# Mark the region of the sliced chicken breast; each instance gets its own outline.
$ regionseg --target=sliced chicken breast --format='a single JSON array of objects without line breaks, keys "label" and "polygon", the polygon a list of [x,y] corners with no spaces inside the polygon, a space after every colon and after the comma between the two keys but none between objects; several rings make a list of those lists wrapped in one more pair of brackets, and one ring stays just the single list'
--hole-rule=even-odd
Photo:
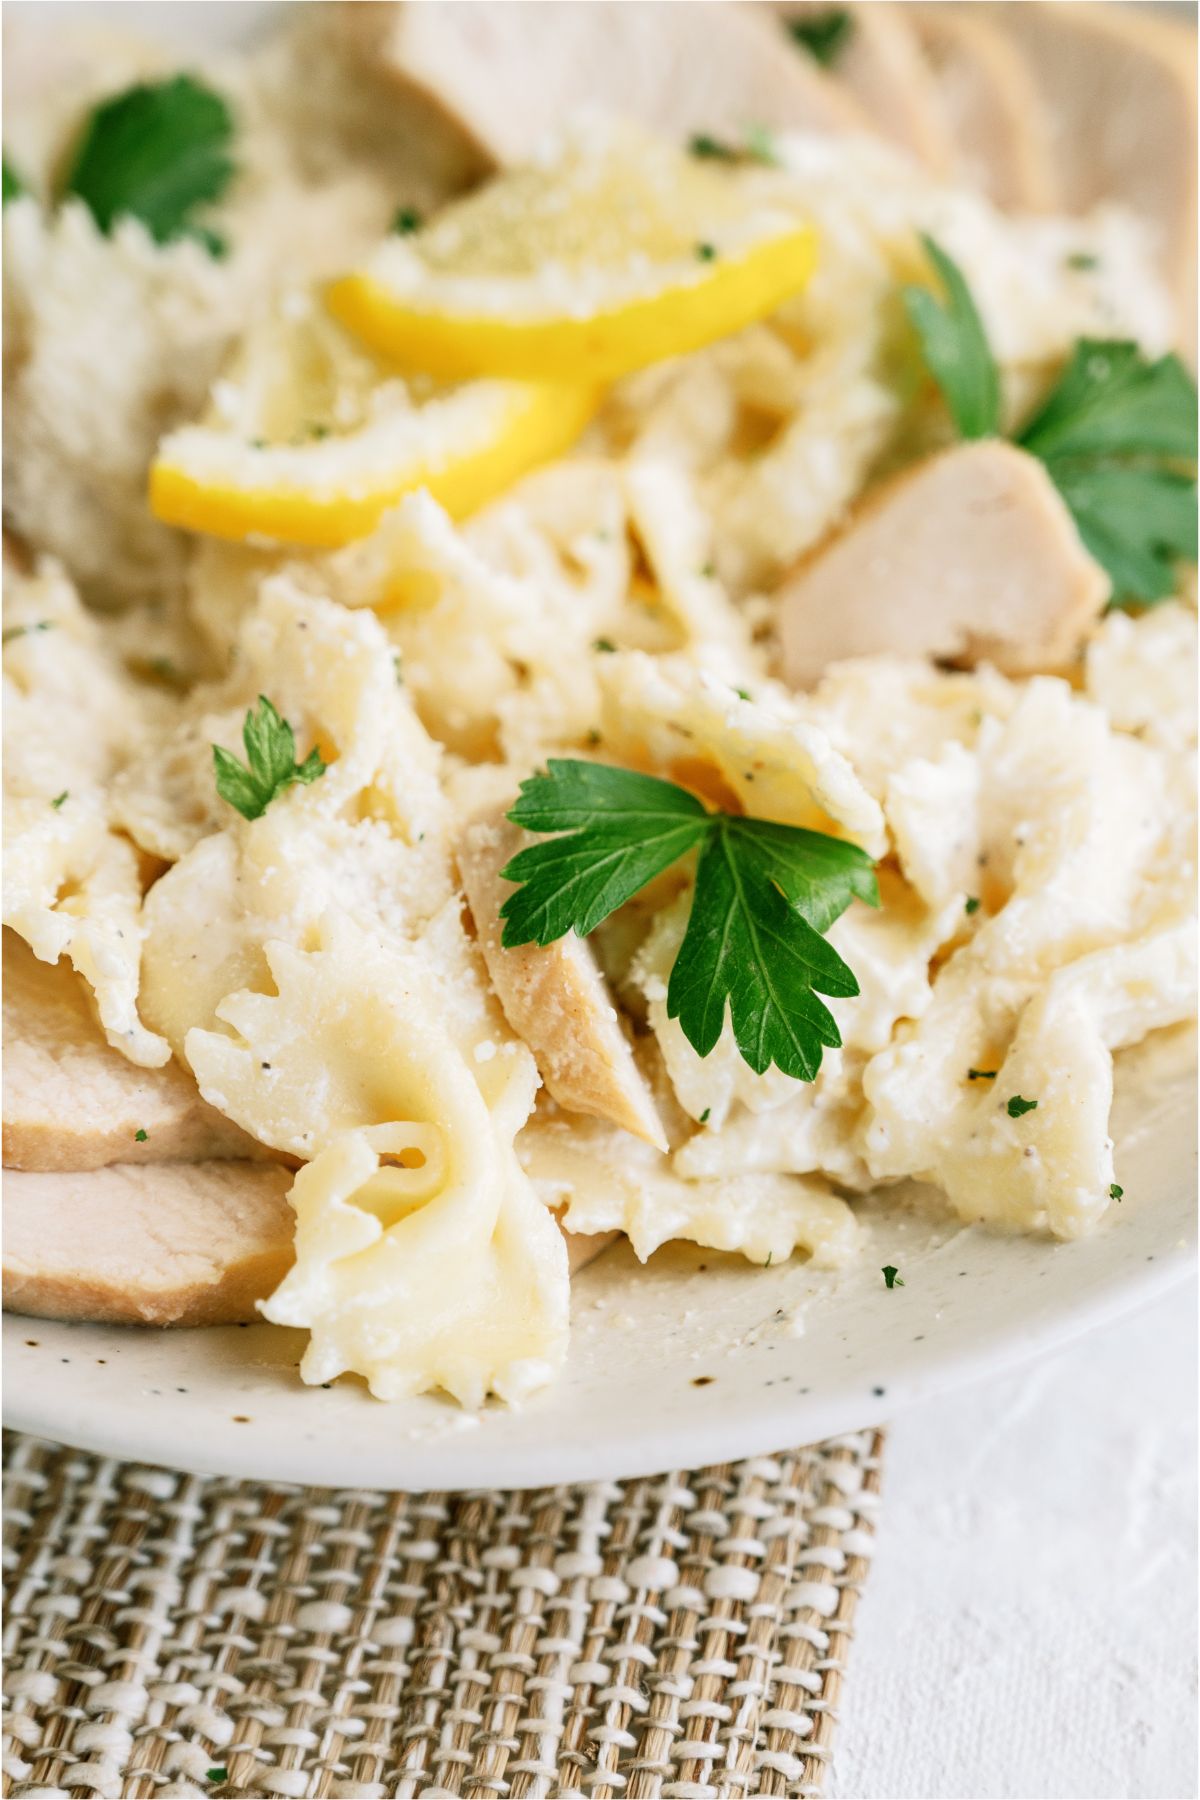
[{"label": "sliced chicken breast", "polygon": [[43,964],[16,934],[5,929],[3,955],[4,998],[3,1155],[5,1167],[32,1170],[85,1170],[108,1164],[267,1157],[262,1146],[201,1100],[193,1079],[174,1062],[156,1070],[136,1066],[108,1044],[89,1007],[83,982],[68,964]]},{"label": "sliced chicken breast", "polygon": [[[259,1320],[257,1304],[276,1288],[293,1261],[294,1214],[286,1198],[293,1174],[276,1164],[210,1163],[110,1167],[78,1172],[6,1172],[3,1199],[3,1297],[6,1310],[71,1321],[162,1326],[205,1326]],[[571,1272],[581,1269],[615,1241],[616,1233],[565,1234]]]},{"label": "sliced chicken breast", "polygon": [[482,169],[527,157],[547,131],[583,105],[613,110],[677,138],[696,132],[738,135],[748,124],[832,132],[870,130],[869,123],[842,88],[807,57],[788,54],[770,20],[738,5],[690,0],[507,0],[504,5],[382,2],[344,8],[345,28],[357,37],[360,53],[390,71],[406,105],[423,112],[430,128],[459,137]]},{"label": "sliced chicken breast", "polygon": [[500,873],[519,849],[532,840],[497,812],[475,822],[465,830],[457,849],[460,873],[494,991],[511,1027],[531,1049],[549,1093],[567,1110],[604,1117],[665,1151],[667,1140],[649,1088],[636,1063],[605,982],[588,944],[571,933],[546,947],[531,944],[512,949],[502,947],[501,905],[513,889]]},{"label": "sliced chicken breast", "polygon": [[953,176],[981,190],[1001,208],[1045,213],[1058,207],[1060,196],[1051,145],[1050,118],[1037,84],[1018,50],[993,22],[978,16],[977,9],[943,4],[909,6],[906,15],[935,75],[942,114],[953,137]]},{"label": "sliced chicken breast", "polygon": [[1058,667],[1067,661],[1109,595],[1109,579],[1084,549],[1069,513],[1040,462],[998,439],[953,446],[883,484],[865,501],[840,535],[807,559],[779,589],[779,621],[785,677],[795,688],[811,688],[830,664],[852,657],[887,653],[971,664],[987,660],[1011,675]]},{"label": "sliced chicken breast", "polygon": [[775,0],[771,8],[784,21],[822,20],[835,11],[849,14],[847,33],[828,70],[847,90],[875,130],[938,176],[949,176],[955,161],[954,142],[941,106],[938,87],[908,19],[909,7],[884,0],[868,0],[834,9],[824,0]]},{"label": "sliced chicken breast", "polygon": [[217,1325],[255,1319],[257,1303],[276,1287],[292,1261],[293,1213],[285,1198],[293,1175],[278,1165],[241,1162],[120,1166],[76,1172],[6,1172],[3,1199],[3,1292],[6,1309],[66,1320],[157,1325]]},{"label": "sliced chicken breast", "polygon": [[1196,32],[1146,6],[1089,4],[1086,0],[1024,0],[1018,5],[989,4],[980,7],[1022,52],[1052,119],[1053,145],[1065,210],[1079,213],[1104,200],[1122,202],[1153,230],[1158,255],[1177,302],[1180,346],[1194,354],[1196,323],[1197,117]]}]

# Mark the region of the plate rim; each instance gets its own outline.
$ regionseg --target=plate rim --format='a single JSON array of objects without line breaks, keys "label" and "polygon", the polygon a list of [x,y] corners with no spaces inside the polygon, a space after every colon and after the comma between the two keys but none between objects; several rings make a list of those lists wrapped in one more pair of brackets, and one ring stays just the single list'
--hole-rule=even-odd
[{"label": "plate rim", "polygon": [[[628,1428],[615,1442],[612,1433],[559,1453],[551,1442],[511,1449],[500,1436],[488,1444],[494,1475],[464,1479],[459,1465],[465,1436],[453,1430],[408,1445],[419,1480],[371,1477],[359,1466],[332,1489],[366,1485],[384,1492],[471,1491],[486,1486],[515,1491],[645,1477],[670,1469],[690,1469],[761,1456],[891,1423],[912,1407],[989,1376],[1006,1374],[1117,1320],[1182,1282],[1197,1265],[1194,1241],[1137,1267],[1066,1308],[1057,1308],[1033,1334],[992,1330],[977,1344],[920,1372],[903,1375],[882,1401],[872,1405],[843,1389],[811,1399],[802,1409],[808,1423],[790,1433],[786,1414],[795,1407],[795,1395],[744,1408],[733,1431],[725,1413],[691,1417],[665,1432],[657,1425]],[[105,1411],[93,1423],[79,1416],[85,1404],[64,1384],[57,1404],[24,1404],[10,1377],[10,1358],[5,1361],[3,1394],[5,1427],[103,1456],[204,1477],[316,1486],[288,1455],[248,1434],[246,1455],[162,1452],[169,1433],[113,1427]],[[5,1314],[5,1334],[27,1315]]]}]

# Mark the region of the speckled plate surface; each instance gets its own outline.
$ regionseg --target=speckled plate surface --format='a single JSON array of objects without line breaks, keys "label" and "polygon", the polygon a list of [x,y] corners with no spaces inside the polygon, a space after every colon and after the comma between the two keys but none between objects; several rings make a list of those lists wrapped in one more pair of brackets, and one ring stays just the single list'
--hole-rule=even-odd
[{"label": "speckled plate surface", "polygon": [[[1139,1303],[1188,1272],[1195,1242],[1195,1086],[1190,1048],[1172,1033],[1123,1060],[1114,1115],[1118,1176],[1126,1195],[1092,1238],[1069,1245],[958,1228],[914,1185],[869,1200],[859,1209],[868,1237],[859,1265],[834,1277],[797,1262],[766,1270],[689,1247],[670,1247],[642,1268],[624,1246],[613,1248],[575,1279],[571,1353],[563,1380],[516,1413],[491,1406],[475,1417],[435,1395],[384,1407],[348,1378],[327,1389],[305,1389],[296,1377],[302,1334],[261,1326],[175,1333],[64,1325],[9,1315],[4,1322],[5,1417],[10,1426],[114,1455],[203,1472],[321,1484],[416,1489],[523,1486],[640,1474],[762,1453],[859,1428],[933,1393],[1035,1356]],[[888,1291],[879,1272],[886,1263],[899,1267],[905,1283]]]}]

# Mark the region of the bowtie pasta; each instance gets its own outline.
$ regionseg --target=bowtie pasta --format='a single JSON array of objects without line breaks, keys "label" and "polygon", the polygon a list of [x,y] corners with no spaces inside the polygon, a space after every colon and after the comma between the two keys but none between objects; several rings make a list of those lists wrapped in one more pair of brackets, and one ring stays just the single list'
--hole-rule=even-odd
[{"label": "bowtie pasta", "polygon": [[[261,1310],[308,1333],[304,1380],[359,1374],[381,1400],[441,1388],[465,1406],[520,1400],[553,1377],[567,1354],[570,1280],[563,1233],[622,1233],[642,1260],[677,1239],[764,1263],[800,1254],[834,1268],[857,1254],[856,1197],[916,1176],[962,1220],[1068,1238],[1092,1228],[1116,1192],[1108,1126],[1115,1054],[1194,1011],[1193,804],[1195,614],[1185,588],[1147,609],[1088,611],[1074,654],[1017,677],[972,654],[952,666],[920,643],[921,590],[877,652],[837,660],[804,692],[789,683],[778,623],[789,585],[853,531],[861,499],[953,446],[947,413],[919,365],[899,292],[922,266],[918,233],[934,233],[969,279],[998,366],[1000,426],[1008,432],[1047,391],[1080,337],[1130,338],[1150,357],[1167,349],[1170,311],[1133,220],[1108,213],[1083,222],[1010,218],[867,144],[780,137],[770,169],[750,172],[777,219],[816,228],[816,273],[764,313],[597,387],[594,416],[576,446],[527,473],[514,445],[451,446],[357,538],[329,536],[343,441],[400,413],[410,443],[428,393],[340,340],[332,321],[312,348],[312,275],[363,260],[386,223],[382,178],[344,169],[320,186],[320,216],[341,221],[328,247],[209,263],[196,243],[155,244],[133,219],[107,239],[77,203],[58,216],[22,199],[6,211],[21,358],[15,433],[55,467],[39,371],[65,357],[73,282],[101,294],[101,316],[154,318],[120,405],[138,429],[99,488],[112,555],[25,496],[6,587],[4,920],[45,963],[69,959],[114,1050],[148,1070],[175,1058],[207,1104],[292,1165],[295,1265]],[[814,1079],[752,1062],[731,1010],[702,1054],[672,982],[711,878],[694,840],[599,918],[559,993],[550,968],[530,990],[492,927],[512,882],[486,867],[466,898],[457,854],[469,828],[496,822],[550,759],[659,777],[723,820],[799,828],[875,864],[880,907],[851,895],[812,923],[858,990],[821,989],[830,1026]],[[195,416],[205,384],[254,323],[191,435],[216,466],[229,418],[263,418],[221,476],[241,505],[282,408],[296,541],[175,530],[151,518],[142,498],[154,397],[180,362],[163,429]],[[504,453],[509,475],[461,506],[442,478],[456,454],[482,483]],[[857,574],[882,614],[901,606],[887,559]],[[617,1088],[654,1129],[635,1137],[603,1096]],[[544,286],[580,308],[568,260]],[[1080,241],[1097,269],[1082,281],[1067,254]],[[74,453],[61,478],[69,497],[81,482]],[[623,1067],[595,1075],[614,1042]]]}]

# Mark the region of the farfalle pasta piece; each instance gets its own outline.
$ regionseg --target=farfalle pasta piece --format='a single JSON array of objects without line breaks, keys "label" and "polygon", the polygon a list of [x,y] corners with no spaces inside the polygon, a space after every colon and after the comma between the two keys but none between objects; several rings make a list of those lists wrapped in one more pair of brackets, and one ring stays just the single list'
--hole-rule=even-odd
[{"label": "farfalle pasta piece", "polygon": [[113,800],[114,815],[142,847],[165,860],[177,861],[205,835],[230,823],[230,809],[218,794],[213,777],[213,743],[242,756],[241,732],[247,709],[265,692],[305,747],[316,742],[329,766],[322,778],[304,793],[308,815],[385,817],[395,832],[412,842],[436,826],[441,808],[438,747],[429,739],[399,686],[394,652],[378,622],[368,613],[354,614],[304,587],[295,575],[285,574],[263,580],[257,600],[242,621],[233,671],[227,680],[194,690],[179,721],[116,779]]},{"label": "farfalle pasta piece", "polygon": [[683,1179],[650,1147],[600,1122],[538,1118],[530,1123],[517,1140],[521,1162],[547,1206],[564,1207],[563,1222],[569,1232],[624,1232],[641,1261],[670,1240],[685,1240],[761,1263],[784,1261],[797,1250],[806,1250],[816,1267],[838,1267],[853,1255],[860,1233],[850,1208],[819,1179],[789,1175],[742,1173],[711,1179]]},{"label": "farfalle pasta piece", "polygon": [[[1005,1218],[1028,1225],[1043,1223],[1067,1236],[1106,1202],[1107,1182],[1102,1179],[1111,1085],[1104,1031],[1062,1004],[1090,972],[1103,993],[1107,957],[1135,953],[1178,917],[1184,897],[1160,864],[1177,859],[1178,816],[1158,753],[1109,729],[1102,714],[1056,680],[1037,680],[1025,687],[1008,721],[986,726],[980,745],[981,902],[969,940],[954,951],[938,974],[929,1006],[868,1064],[863,1080],[868,1107],[859,1138],[863,1154],[876,1179],[924,1173],[943,1186],[963,1216]],[[1128,1042],[1189,1009],[1188,986],[1175,956],[1155,955],[1146,961],[1145,1025],[1122,1026],[1117,1042]],[[1070,1111],[1071,1131],[1050,1129],[1069,1114],[1056,1102],[1034,1126],[996,1110],[1014,1096],[1031,1099],[1060,1092],[1060,1078],[1086,1089],[1091,1151],[1087,1182],[1077,1178],[1083,1098]],[[1158,918],[1147,914],[1147,897],[1157,893]]]},{"label": "farfalle pasta piece", "polygon": [[85,613],[71,584],[56,564],[45,558],[31,575],[11,569],[6,582],[4,704],[4,923],[17,931],[44,962],[67,956],[91,988],[108,1042],[140,1066],[159,1067],[169,1058],[169,1045],[144,1025],[138,1011],[142,878],[134,847],[113,829],[110,785],[123,764],[147,739],[162,702],[132,681],[104,641],[99,623]]},{"label": "farfalle pasta piece", "polygon": [[751,815],[819,830],[835,829],[877,855],[885,843],[883,814],[877,801],[867,792],[847,757],[833,747],[823,729],[811,723],[791,696],[771,682],[746,695],[680,656],[653,658],[638,651],[604,657],[601,733],[610,756],[696,786],[716,802]]},{"label": "farfalle pasta piece", "polygon": [[351,1369],[364,1376],[378,1398],[391,1399],[440,1387],[472,1407],[494,1391],[513,1401],[552,1377],[565,1356],[569,1283],[562,1235],[518,1166],[512,1142],[532,1105],[538,1077],[525,1048],[511,1039],[477,1061],[451,1033],[441,1013],[427,955],[417,946],[384,948],[344,921],[328,924],[313,952],[273,943],[265,952],[275,992],[231,994],[216,1010],[227,1031],[191,1031],[185,1047],[204,1097],[263,1141],[307,1159],[290,1195],[297,1217],[297,1264],[263,1309],[270,1318],[311,1332],[301,1375],[315,1383]]},{"label": "farfalle pasta piece", "polygon": [[[1060,1238],[1075,1238],[1090,1228],[1110,1204],[1113,1164],[1108,1126],[1113,1090],[1113,1051],[1193,1015],[1196,1002],[1196,946],[1193,926],[1187,921],[1142,940],[1099,950],[1059,969],[1024,1009],[1010,1046],[992,1080],[976,1079],[931,1136],[929,1174],[965,1220],[1047,1230]],[[877,1121],[882,1118],[887,1082],[882,1073],[867,1081]]]},{"label": "farfalle pasta piece", "polygon": [[53,963],[65,955],[92,989],[101,1025],[110,1044],[142,1067],[160,1067],[170,1059],[170,1047],[164,1038],[145,1027],[138,1010],[142,888],[136,853],[129,843],[111,833],[93,796],[85,792],[75,799],[68,793],[59,805],[34,797],[10,799],[4,807],[5,862],[3,896],[3,922],[17,931],[42,961]]}]

